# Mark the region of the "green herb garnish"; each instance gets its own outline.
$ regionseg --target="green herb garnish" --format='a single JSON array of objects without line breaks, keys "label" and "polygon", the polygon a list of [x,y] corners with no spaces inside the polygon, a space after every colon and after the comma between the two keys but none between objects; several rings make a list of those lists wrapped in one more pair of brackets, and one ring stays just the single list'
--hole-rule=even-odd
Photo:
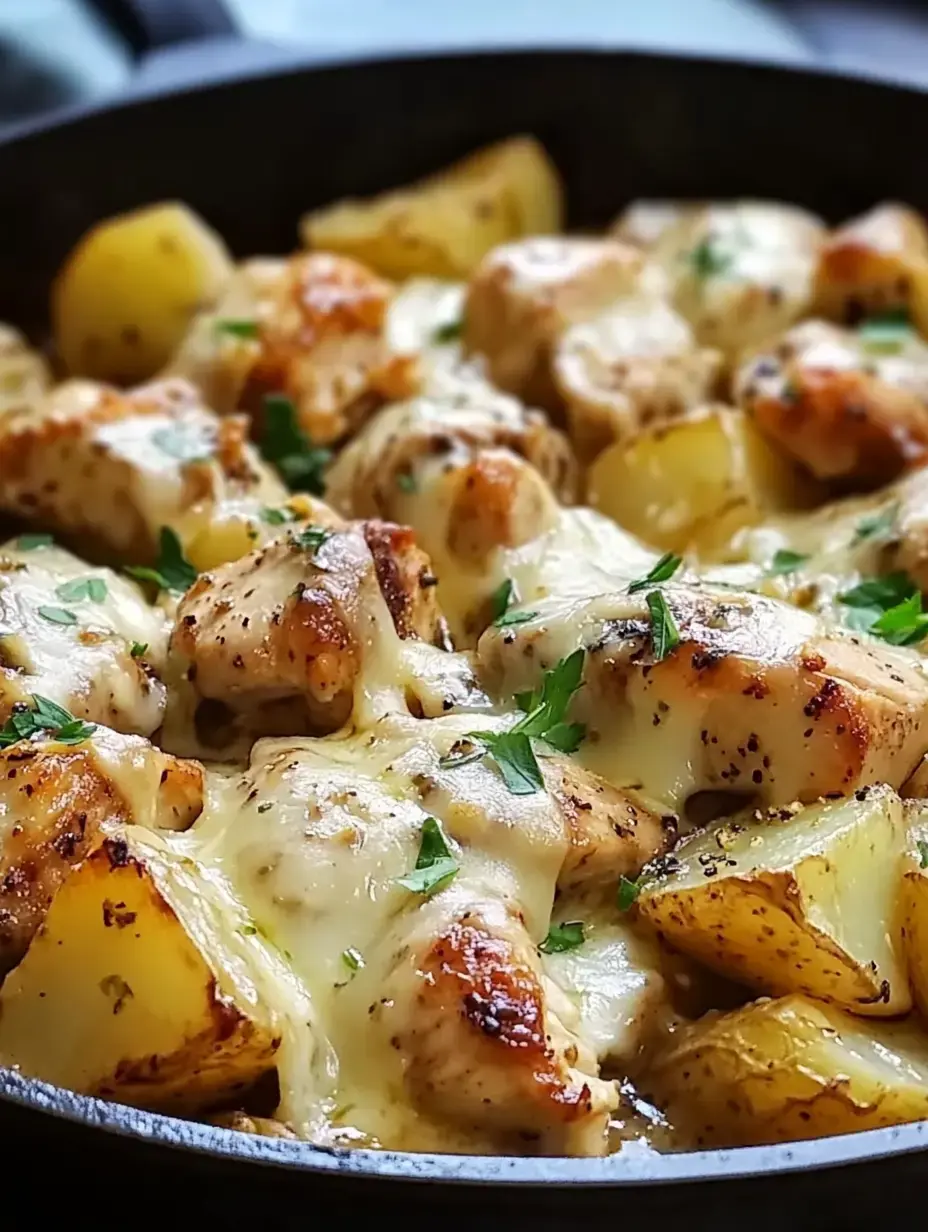
[{"label": "green herb garnish", "polygon": [[355,947],[348,947],[342,952],[341,957],[344,966],[353,974],[360,970],[365,966],[365,962],[361,953]]},{"label": "green herb garnish", "polygon": [[88,577],[75,579],[61,584],[56,589],[56,596],[66,602],[78,602],[86,599],[98,603],[104,602],[108,594],[108,587],[104,579],[96,577]]},{"label": "green herb garnish", "polygon": [[77,624],[77,617],[73,612],[68,609],[49,605],[42,605],[37,608],[38,614],[47,621],[65,626],[72,626]]},{"label": "green herb garnish", "polygon": [[314,557],[319,548],[332,536],[332,531],[323,527],[311,526],[296,535],[296,543]]},{"label": "green herb garnish", "polygon": [[668,580],[676,573],[682,563],[682,557],[669,552],[662,556],[645,576],[630,583],[627,589],[627,593],[631,594]]},{"label": "green herb garnish", "polygon": [[696,277],[704,280],[726,272],[733,262],[733,255],[720,247],[718,238],[710,235],[701,240],[687,255],[687,259]]},{"label": "green herb garnish", "polygon": [[218,333],[241,339],[254,339],[258,337],[258,327],[256,321],[244,319],[218,319],[214,325]]},{"label": "green herb garnish", "polygon": [[639,881],[629,879],[621,875],[617,895],[617,906],[619,910],[624,912],[629,910],[636,901],[640,893],[641,886]]},{"label": "green herb garnish", "polygon": [[148,649],[148,643],[143,643],[134,641],[130,649],[130,654],[133,659],[139,659],[145,654]]},{"label": "green herb garnish", "polygon": [[197,570],[184,556],[179,537],[170,527],[164,526],[160,530],[159,545],[159,555],[155,566],[130,566],[124,571],[136,580],[154,582],[160,589],[183,594],[196,580],[198,576]]},{"label": "green herb garnish", "polygon": [[297,520],[297,516],[293,511],[286,507],[281,508],[275,507],[264,507],[261,511],[260,517],[266,524],[273,525],[282,525]]},{"label": "green herb garnish", "polygon": [[396,478],[397,487],[403,492],[407,494],[415,494],[418,490],[418,486],[416,478],[411,472],[400,472]]},{"label": "green herb garnish", "polygon": [[651,619],[651,636],[654,658],[659,661],[667,657],[680,642],[680,634],[671,611],[661,591],[652,591],[645,596]]},{"label": "green herb garnish", "polygon": [[18,537],[16,544],[17,549],[21,551],[29,551],[45,547],[52,546],[54,542],[53,535],[45,533],[27,533]]},{"label": "green herb garnish", "polygon": [[897,308],[870,317],[858,326],[858,337],[867,350],[880,354],[897,354],[914,335],[908,312],[905,308]]},{"label": "green herb garnish", "polygon": [[32,699],[35,707],[31,709],[24,707],[13,710],[0,732],[0,748],[5,748],[20,741],[41,733],[47,733],[49,737],[65,744],[75,744],[83,742],[94,732],[95,726],[77,718],[64,708],[43,696],[35,694]]},{"label": "green herb garnish", "polygon": [[541,952],[547,954],[568,952],[581,946],[585,942],[584,925],[579,920],[556,925],[552,925],[547,935],[538,947]]},{"label": "green herb garnish", "polygon": [[809,555],[801,553],[788,549],[778,549],[774,554],[771,563],[767,569],[768,576],[775,576],[793,573],[809,559]]},{"label": "green herb garnish", "polygon": [[917,845],[919,856],[919,864],[922,869],[928,868],[928,841],[922,840],[918,840]]},{"label": "green herb garnish", "polygon": [[890,537],[894,532],[899,512],[899,503],[894,503],[877,514],[861,519],[856,528],[854,538],[855,543],[863,541],[875,540],[879,541]]},{"label": "green herb garnish", "polygon": [[458,319],[444,323],[436,328],[433,333],[432,338],[433,343],[438,344],[447,343],[456,340],[461,336],[463,329],[463,319]]},{"label": "green herb garnish", "polygon": [[396,879],[398,884],[414,893],[429,896],[448,885],[454,879],[460,867],[452,855],[438,821],[432,817],[426,817],[422,827],[420,845],[414,871],[402,877]]},{"label": "green herb garnish", "polygon": [[282,395],[270,395],[264,398],[264,425],[260,443],[261,453],[265,460],[275,466],[291,490],[306,491],[319,496],[323,495],[325,488],[323,473],[332,456],[331,450],[314,445],[299,427],[295,405],[290,399]]},{"label": "green herb garnish", "polygon": [[866,579],[855,587],[839,595],[839,600],[852,610],[845,616],[845,622],[854,628],[873,634],[894,645],[908,645],[922,640],[928,632],[928,615],[923,611],[921,594],[912,578],[906,572],[896,572],[878,578]]}]

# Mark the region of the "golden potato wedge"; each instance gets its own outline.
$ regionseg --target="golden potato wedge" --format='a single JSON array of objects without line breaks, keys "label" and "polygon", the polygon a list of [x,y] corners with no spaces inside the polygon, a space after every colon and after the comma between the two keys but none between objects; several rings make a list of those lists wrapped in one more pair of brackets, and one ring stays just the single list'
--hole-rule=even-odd
[{"label": "golden potato wedge", "polygon": [[[908,847],[903,860],[902,871],[901,935],[915,1005],[928,1022],[928,811],[923,800],[908,806],[910,810]],[[918,770],[904,790],[911,791],[913,780],[920,778]],[[924,761],[919,769],[924,777]],[[920,791],[923,781],[915,784]]]},{"label": "golden potato wedge", "polygon": [[148,379],[161,369],[174,353],[195,315],[215,302],[232,272],[231,258],[220,236],[184,204],[167,201],[101,222],[81,239],[61,268],[53,286],[51,307],[56,347],[70,374],[125,384]]},{"label": "golden potato wedge", "polygon": [[0,322],[0,418],[11,412],[28,411],[36,407],[51,384],[51,375],[45,360],[39,352],[31,349],[23,336],[12,327]]},{"label": "golden potato wedge", "polygon": [[236,1093],[273,1067],[284,1027],[267,988],[292,986],[293,978],[279,954],[256,931],[222,882],[152,833],[136,826],[115,830],[63,884],[23,961],[7,978],[0,995],[0,1060],[27,1073],[72,1089],[146,1107],[189,1113]]},{"label": "golden potato wedge", "polygon": [[898,1023],[865,1023],[835,1008],[795,995],[775,1000],[763,1000],[727,1014],[713,1014],[679,1031],[656,1057],[639,1083],[642,1093],[661,1107],[680,1136],[697,1146],[736,1146],[808,1139],[894,1125],[928,1118],[928,1036],[911,1020]]},{"label": "golden potato wedge", "polygon": [[402,279],[416,275],[449,278],[466,276],[489,250],[499,244],[527,235],[556,233],[561,229],[563,212],[561,181],[543,147],[531,137],[516,137],[480,151],[449,168],[414,185],[364,201],[346,200],[303,216],[299,229],[304,246],[352,256],[387,277]]},{"label": "golden potato wedge", "polygon": [[775,449],[742,414],[725,406],[710,406],[644,432],[630,441],[618,441],[599,455],[588,475],[588,503],[655,547],[682,552],[692,548],[709,557],[723,557],[733,535],[743,527],[757,524],[766,513],[807,505],[812,487],[796,465]]},{"label": "golden potato wedge", "polygon": [[904,1014],[912,1005],[897,912],[906,829],[903,805],[891,788],[879,786],[860,790],[853,798],[795,809],[774,810],[765,821],[743,820],[690,837],[675,850],[670,873],[645,886],[638,900],[641,915],[671,944],[726,976],[768,994],[802,992],[864,1015],[881,1016]]}]

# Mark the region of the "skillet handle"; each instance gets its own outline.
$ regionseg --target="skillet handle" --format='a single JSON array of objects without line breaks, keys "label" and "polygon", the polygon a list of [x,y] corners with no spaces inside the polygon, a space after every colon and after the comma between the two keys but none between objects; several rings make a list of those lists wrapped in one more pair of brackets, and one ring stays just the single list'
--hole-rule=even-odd
[{"label": "skillet handle", "polygon": [[137,59],[166,47],[221,35],[236,35],[237,29],[222,0],[88,0],[89,4],[128,46]]}]

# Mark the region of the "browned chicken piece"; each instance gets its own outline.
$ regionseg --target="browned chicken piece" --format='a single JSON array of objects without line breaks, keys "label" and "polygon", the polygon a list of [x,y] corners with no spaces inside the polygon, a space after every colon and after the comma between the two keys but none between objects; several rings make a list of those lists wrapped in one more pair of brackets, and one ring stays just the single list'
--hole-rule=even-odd
[{"label": "browned chicken piece", "polygon": [[586,646],[585,684],[571,714],[589,728],[578,757],[614,784],[633,786],[677,812],[699,791],[729,791],[773,807],[851,793],[863,786],[882,781],[899,788],[928,749],[928,685],[916,652],[830,629],[811,614],[759,595],[671,584],[661,590],[680,640],[661,660],[655,653],[652,620],[643,594],[601,594],[588,600],[540,602],[534,619],[515,627],[487,629],[477,649],[487,685],[505,694],[536,687],[541,672],[580,645]]},{"label": "browned chicken piece", "polygon": [[527,411],[514,400],[479,382],[464,381],[433,397],[416,399],[382,412],[340,455],[329,473],[327,496],[335,508],[348,516],[386,518],[412,526],[439,579],[439,598],[458,646],[471,642],[489,592],[498,582],[492,568],[499,549],[517,547],[537,537],[556,523],[559,502],[572,503],[577,493],[577,467],[567,440],[537,412]]},{"label": "browned chicken piece", "polygon": [[51,375],[44,359],[37,351],[31,349],[22,335],[12,327],[0,322],[0,420],[9,413],[32,410],[40,403],[51,383]]},{"label": "browned chicken piece", "polygon": [[415,356],[393,354],[386,338],[387,315],[394,287],[351,258],[323,253],[300,254],[287,259],[255,259],[243,264],[218,307],[197,321],[166,372],[192,379],[221,414],[243,408],[260,418],[262,398],[272,393],[292,399],[300,428],[315,444],[332,444],[352,432],[384,402],[410,396],[419,387]]},{"label": "browned chicken piece", "polygon": [[[202,769],[197,763],[181,761],[157,749],[141,738],[121,735],[97,726],[79,743],[60,743],[53,735],[19,741],[0,751],[0,978],[21,959],[63,880],[99,844],[108,824],[130,823],[175,830],[187,828],[202,810]],[[110,861],[116,864],[122,859],[120,843],[107,841]]]},{"label": "browned chicken piece", "polygon": [[143,561],[156,557],[161,527],[173,528],[195,563],[216,554],[216,539],[240,554],[249,547],[248,531],[258,509],[285,502],[289,493],[248,442],[248,420],[239,415],[221,419],[205,406],[198,392],[186,381],[172,380],[147,385],[127,393],[87,381],[70,381],[56,388],[37,412],[12,414],[0,423],[0,507],[62,530],[70,537],[89,537],[97,547],[121,559]]},{"label": "browned chicken piece", "polygon": [[497,247],[485,257],[470,280],[465,302],[464,351],[485,357],[488,376],[497,387],[519,396],[524,402],[553,409],[561,404],[552,380],[552,352],[557,339],[569,326],[596,317],[616,301],[634,292],[639,285],[645,261],[637,251],[615,241],[582,238],[536,237]]},{"label": "browned chicken piece", "polygon": [[928,346],[910,332],[888,343],[865,329],[855,332],[819,321],[806,321],[786,333],[781,339],[745,361],[734,377],[734,397],[768,437],[820,479],[839,480],[850,485],[868,487],[885,484],[910,467],[922,464],[928,454]]},{"label": "browned chicken piece", "polygon": [[697,347],[690,325],[668,304],[651,292],[629,296],[591,320],[571,326],[556,343],[553,356],[554,381],[566,405],[570,434],[581,460],[589,462],[614,441],[633,437],[644,427],[672,419],[711,400],[719,379],[723,358],[721,351]]},{"label": "browned chicken piece", "polygon": [[908,206],[887,201],[831,232],[823,247],[816,277],[814,312],[829,319],[855,325],[868,316],[902,310],[928,325],[928,230],[922,217]]},{"label": "browned chicken piece", "polygon": [[715,203],[634,202],[614,224],[613,234],[639,244],[668,277],[671,305],[689,321],[700,345],[719,348],[731,356],[789,327],[810,309],[818,252],[827,232],[820,220],[803,210],[779,203],[747,200]]},{"label": "browned chicken piece", "polygon": [[[380,663],[397,635],[443,645],[445,632],[428,560],[407,528],[375,521],[332,529],[296,524],[277,540],[241,559],[199,576],[178,607],[171,642],[169,675],[184,680],[174,701],[189,709],[202,745],[213,749],[229,745],[235,733],[247,732],[251,739],[261,735],[303,733],[322,734],[338,730],[351,715],[358,681],[388,670],[389,662]],[[168,738],[174,748],[173,719],[167,725]]]}]

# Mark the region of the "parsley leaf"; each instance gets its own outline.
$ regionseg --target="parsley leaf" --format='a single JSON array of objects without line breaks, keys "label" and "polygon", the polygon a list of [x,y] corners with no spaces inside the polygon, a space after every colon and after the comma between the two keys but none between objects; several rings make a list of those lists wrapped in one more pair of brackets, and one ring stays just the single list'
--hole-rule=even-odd
[{"label": "parsley leaf", "polygon": [[509,611],[497,618],[494,622],[494,626],[498,628],[522,624],[530,621],[536,618],[538,613],[534,611]]},{"label": "parsley leaf", "polygon": [[913,332],[908,312],[905,308],[898,308],[871,316],[858,327],[858,338],[867,350],[880,354],[897,354],[913,336]]},{"label": "parsley leaf", "polygon": [[27,533],[18,537],[15,544],[16,548],[21,551],[29,551],[53,545],[54,541],[52,534],[40,533]]},{"label": "parsley leaf", "polygon": [[882,540],[890,537],[894,532],[900,508],[898,503],[894,503],[875,515],[861,519],[856,528],[853,543],[871,540]]},{"label": "parsley leaf", "polygon": [[196,581],[198,574],[196,569],[184,556],[180,541],[176,533],[170,527],[162,526],[160,533],[160,545],[159,556],[155,566],[131,566],[126,568],[125,572],[137,580],[154,582],[160,589],[182,594]]},{"label": "parsley leaf", "polygon": [[456,340],[461,336],[463,329],[463,319],[460,319],[446,322],[435,329],[432,336],[432,342],[438,344],[447,343]]},{"label": "parsley leaf", "polygon": [[403,492],[407,494],[415,494],[418,490],[418,486],[416,478],[411,472],[402,472],[397,475],[396,479],[397,487]]},{"label": "parsley leaf", "polygon": [[627,589],[627,593],[631,594],[668,580],[676,573],[682,563],[682,556],[667,552],[662,556],[645,576],[630,583]]},{"label": "parsley leaf", "polygon": [[105,580],[97,577],[73,579],[56,587],[56,596],[66,602],[77,602],[87,599],[100,604],[107,599],[108,589]]},{"label": "parsley leaf", "polygon": [[680,642],[680,634],[671,611],[662,593],[658,591],[652,591],[645,596],[651,619],[651,636],[654,658],[659,661],[667,657]]},{"label": "parsley leaf", "polygon": [[131,644],[130,654],[132,658],[137,659],[142,657],[146,652],[148,648],[148,643],[141,643],[136,641]]},{"label": "parsley leaf", "polygon": [[218,319],[215,324],[215,328],[218,333],[241,339],[254,339],[258,337],[258,327],[256,321],[244,319]]},{"label": "parsley leaf", "polygon": [[36,693],[33,697],[34,708],[15,708],[0,731],[0,748],[4,748],[40,733],[47,733],[52,738],[66,744],[77,744],[88,738],[95,731],[95,726],[77,718],[64,708]]},{"label": "parsley leaf", "polygon": [[923,611],[921,594],[917,592],[901,603],[885,611],[870,627],[870,632],[879,636],[884,640],[894,645],[909,645],[921,641],[928,633],[928,614]]},{"label": "parsley leaf", "polygon": [[917,845],[919,856],[919,866],[923,869],[928,868],[928,843],[924,840],[918,840]]},{"label": "parsley leaf", "polygon": [[481,738],[488,753],[492,756],[509,791],[515,795],[530,795],[544,788],[544,779],[528,734],[513,729],[499,734],[484,733]]},{"label": "parsley leaf", "polygon": [[152,442],[161,452],[182,462],[194,462],[207,460],[213,452],[213,444],[202,432],[179,426],[156,430],[151,436]]},{"label": "parsley leaf", "polygon": [[322,527],[310,526],[299,533],[296,537],[296,541],[299,546],[310,553],[314,557],[319,548],[332,536],[332,531]]},{"label": "parsley leaf", "polygon": [[297,516],[291,509],[284,507],[264,507],[261,511],[260,515],[263,521],[269,525],[282,525],[297,520]]},{"label": "parsley leaf", "polygon": [[851,589],[839,595],[839,601],[848,606],[858,608],[874,608],[882,612],[900,603],[911,596],[917,589],[914,582],[907,573],[901,571],[884,575],[878,578],[866,579]]},{"label": "parsley leaf", "polygon": [[324,494],[323,470],[332,458],[331,450],[313,445],[298,425],[296,409],[292,401],[283,395],[270,395],[264,398],[264,427],[260,442],[260,451],[265,460],[275,466],[291,490],[306,491],[319,496]]},{"label": "parsley leaf", "polygon": [[710,235],[699,242],[687,255],[687,259],[692,268],[694,275],[700,279],[707,279],[727,271],[733,262],[733,254],[726,252],[720,247],[718,238]]},{"label": "parsley leaf", "polygon": [[506,613],[512,604],[517,601],[515,584],[511,578],[507,578],[492,592],[489,602],[493,622],[495,622]]},{"label": "parsley leaf", "polygon": [[585,942],[584,924],[579,921],[572,921],[557,925],[551,925],[547,935],[538,947],[541,952],[547,954],[568,952],[581,946]]},{"label": "parsley leaf", "polygon": [[398,884],[414,893],[429,896],[448,885],[455,878],[460,866],[452,856],[438,821],[432,817],[427,817],[423,823],[418,854],[414,871],[402,877],[396,879]]},{"label": "parsley leaf", "polygon": [[922,640],[928,633],[928,613],[924,613],[921,595],[915,583],[906,572],[895,572],[879,578],[867,579],[852,589],[839,595],[839,600],[852,610],[845,617],[845,622],[852,627],[873,634],[894,645],[909,645]]},{"label": "parsley leaf", "polygon": [[73,612],[67,609],[55,606],[47,605],[41,605],[37,609],[39,615],[49,622],[66,626],[76,625],[77,621],[77,617]]},{"label": "parsley leaf", "polygon": [[640,882],[628,879],[623,875],[620,879],[617,897],[617,906],[620,911],[628,911],[638,898],[641,889]]},{"label": "parsley leaf", "polygon": [[788,549],[778,549],[774,554],[771,563],[767,569],[767,575],[772,576],[784,575],[794,572],[809,559],[809,555],[801,553]]},{"label": "parsley leaf", "polygon": [[348,947],[342,952],[341,957],[344,966],[353,974],[362,969],[365,965],[364,959],[360,951],[353,947]]}]

